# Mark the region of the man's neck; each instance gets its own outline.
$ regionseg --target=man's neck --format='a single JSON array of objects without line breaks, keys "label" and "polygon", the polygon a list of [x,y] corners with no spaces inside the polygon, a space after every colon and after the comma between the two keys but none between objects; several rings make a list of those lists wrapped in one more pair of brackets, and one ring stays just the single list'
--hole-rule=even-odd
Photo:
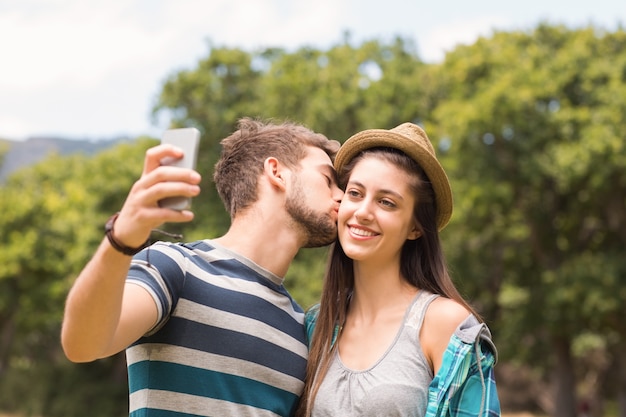
[{"label": "man's neck", "polygon": [[248,214],[242,214],[235,219],[226,234],[213,241],[249,259],[258,265],[280,277],[284,277],[293,259],[302,245],[298,240],[295,231],[287,228],[284,221],[280,221],[276,215],[269,219]]}]

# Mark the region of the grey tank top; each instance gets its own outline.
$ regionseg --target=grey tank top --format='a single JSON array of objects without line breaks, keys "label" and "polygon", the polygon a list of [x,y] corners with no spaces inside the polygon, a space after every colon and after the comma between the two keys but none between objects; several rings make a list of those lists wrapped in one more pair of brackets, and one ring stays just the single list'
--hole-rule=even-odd
[{"label": "grey tank top", "polygon": [[351,370],[343,364],[336,348],[329,370],[320,387],[314,402],[312,412],[312,417],[414,417],[423,417],[426,412],[428,387],[433,378],[433,374],[421,348],[419,336],[427,307],[438,296],[421,290],[408,308],[395,339],[379,360],[368,369],[360,371]]}]

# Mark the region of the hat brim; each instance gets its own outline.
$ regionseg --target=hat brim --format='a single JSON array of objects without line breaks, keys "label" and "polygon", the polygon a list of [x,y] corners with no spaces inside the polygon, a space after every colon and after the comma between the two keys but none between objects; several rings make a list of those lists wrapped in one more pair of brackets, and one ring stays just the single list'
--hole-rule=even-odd
[{"label": "hat brim", "polygon": [[451,218],[453,206],[451,187],[447,176],[443,168],[435,156],[419,143],[401,134],[389,130],[379,129],[371,129],[357,133],[344,142],[337,154],[334,161],[334,165],[337,172],[341,172],[342,168],[359,153],[367,149],[379,147],[388,147],[401,150],[419,164],[425,172],[432,185],[435,194],[436,206],[436,220],[438,230],[442,230],[447,224]]}]

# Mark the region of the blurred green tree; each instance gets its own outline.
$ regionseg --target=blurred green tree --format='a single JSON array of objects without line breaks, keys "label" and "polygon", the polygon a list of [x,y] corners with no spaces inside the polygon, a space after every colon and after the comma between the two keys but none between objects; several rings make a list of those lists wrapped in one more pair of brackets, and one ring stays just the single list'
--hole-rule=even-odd
[{"label": "blurred green tree", "polygon": [[[623,316],[626,293],[626,203],[626,153],[624,135],[626,128],[626,32],[607,33],[594,28],[576,30],[542,24],[530,32],[501,32],[450,52],[441,66],[432,69],[440,74],[435,90],[440,98],[431,120],[437,134],[444,139],[451,161],[457,205],[453,223],[447,233],[454,266],[459,270],[465,287],[483,301],[488,318],[495,318],[504,360],[514,359],[534,364],[557,387],[550,412],[557,417],[576,415],[576,383],[583,358],[574,356],[572,345],[590,332],[599,336],[608,353],[626,337],[626,326],[617,318]],[[590,392],[593,399],[600,392]]]},{"label": "blurred green tree", "polygon": [[127,413],[127,388],[124,358],[121,354],[90,367],[72,365],[65,358],[60,348],[59,334],[65,297],[74,278],[90,258],[103,236],[102,227],[111,212],[118,210],[133,182],[141,173],[144,150],[155,141],[142,140],[132,144],[124,144],[91,158],[80,155],[65,157],[53,155],[42,162],[13,174],[2,187],[0,205],[0,326],[0,408],[32,415],[51,416],[121,416]]}]

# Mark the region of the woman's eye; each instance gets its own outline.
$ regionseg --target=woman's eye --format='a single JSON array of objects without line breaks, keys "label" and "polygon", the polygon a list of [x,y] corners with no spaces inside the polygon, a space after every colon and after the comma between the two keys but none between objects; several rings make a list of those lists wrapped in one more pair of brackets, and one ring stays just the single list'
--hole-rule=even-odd
[{"label": "woman's eye", "polygon": [[387,207],[391,208],[395,207],[395,203],[389,200],[381,200],[381,204]]}]

